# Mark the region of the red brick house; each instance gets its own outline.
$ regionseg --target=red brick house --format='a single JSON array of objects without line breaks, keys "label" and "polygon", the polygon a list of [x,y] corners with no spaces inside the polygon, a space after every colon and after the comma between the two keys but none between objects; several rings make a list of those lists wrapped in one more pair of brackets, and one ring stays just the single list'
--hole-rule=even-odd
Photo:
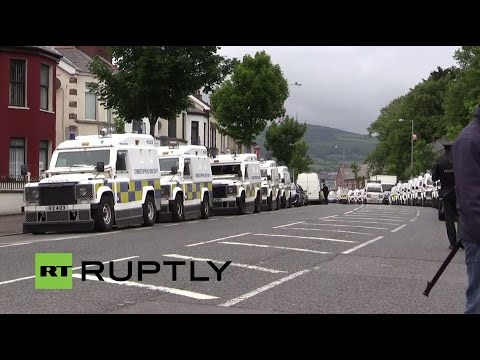
[{"label": "red brick house", "polygon": [[56,79],[56,66],[62,56],[51,47],[43,46],[0,46],[0,177],[18,178],[21,174],[21,166],[27,164],[33,178],[39,178],[41,170],[48,169],[48,163],[52,150],[55,145],[56,123],[56,99],[55,95]]}]

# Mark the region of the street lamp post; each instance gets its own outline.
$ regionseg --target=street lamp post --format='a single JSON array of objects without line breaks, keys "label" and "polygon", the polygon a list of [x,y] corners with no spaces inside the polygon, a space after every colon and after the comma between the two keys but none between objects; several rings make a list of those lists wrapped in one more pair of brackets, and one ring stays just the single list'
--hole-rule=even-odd
[{"label": "street lamp post", "polygon": [[[293,83],[290,83],[287,85],[292,86],[300,86],[298,87],[302,86],[302,84],[297,82]],[[296,104],[296,119],[298,122],[298,104]]]},{"label": "street lamp post", "polygon": [[[414,122],[412,118],[411,123],[411,176],[413,176],[413,150],[414,132]],[[405,121],[405,120],[401,118],[400,120],[399,118],[399,122],[401,122]]]}]

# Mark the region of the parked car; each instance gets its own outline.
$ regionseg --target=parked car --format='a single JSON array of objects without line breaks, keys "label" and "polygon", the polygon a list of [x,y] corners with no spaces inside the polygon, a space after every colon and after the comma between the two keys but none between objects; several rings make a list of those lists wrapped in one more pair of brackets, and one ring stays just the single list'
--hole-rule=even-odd
[{"label": "parked car", "polygon": [[292,205],[296,207],[303,206],[307,206],[308,204],[308,196],[301,186],[296,184],[292,184],[291,188],[292,204]]}]

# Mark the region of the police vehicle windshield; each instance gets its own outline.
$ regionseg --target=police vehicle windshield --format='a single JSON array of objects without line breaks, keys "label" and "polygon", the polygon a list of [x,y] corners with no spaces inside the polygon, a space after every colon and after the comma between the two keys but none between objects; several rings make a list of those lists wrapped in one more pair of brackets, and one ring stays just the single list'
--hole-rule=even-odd
[{"label": "police vehicle windshield", "polygon": [[110,162],[110,150],[83,150],[81,151],[69,151],[59,152],[55,166],[56,168],[65,167],[83,167],[96,166],[98,162],[103,162],[106,167]]},{"label": "police vehicle windshield", "polygon": [[160,169],[161,172],[164,173],[170,173],[172,169],[172,166],[175,166],[178,170],[179,166],[179,158],[177,157],[173,157],[175,158],[165,158],[159,159]]},{"label": "police vehicle windshield", "polygon": [[231,165],[225,164],[227,165],[211,165],[212,175],[238,175],[240,170],[240,165]]},{"label": "police vehicle windshield", "polygon": [[267,178],[267,169],[261,169],[261,177],[263,178]]},{"label": "police vehicle windshield", "polygon": [[380,193],[382,192],[382,188],[380,187],[367,187],[367,190],[365,191],[370,192]]}]

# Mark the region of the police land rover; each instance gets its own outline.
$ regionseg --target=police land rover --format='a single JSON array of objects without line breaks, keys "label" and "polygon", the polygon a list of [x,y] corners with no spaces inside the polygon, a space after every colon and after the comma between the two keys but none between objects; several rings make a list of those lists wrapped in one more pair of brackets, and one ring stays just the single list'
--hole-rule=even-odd
[{"label": "police land rover", "polygon": [[200,217],[204,219],[210,217],[212,184],[212,176],[209,158],[206,147],[193,145],[180,145],[175,141],[171,141],[168,146],[161,146],[157,148],[161,175],[161,207],[158,216],[159,219],[165,215],[172,221],[180,221],[184,219]]},{"label": "police land rover", "polygon": [[142,224],[149,227],[155,223],[156,209],[160,209],[160,175],[157,150],[152,136],[135,134],[112,134],[106,129],[102,129],[99,135],[79,136],[75,139],[62,142],[52,154],[51,162],[46,178],[37,183],[27,183],[24,190],[25,210],[25,221],[23,225],[23,233],[41,233],[66,230],[71,231],[87,230],[110,231],[114,225]]},{"label": "police land rover", "polygon": [[279,186],[280,198],[280,205],[282,209],[287,208],[285,207],[291,208],[292,201],[291,196],[291,180],[289,171],[286,166],[278,166],[278,170],[280,182]]},{"label": "police land rover", "polygon": [[214,211],[225,209],[237,209],[240,214],[245,214],[247,210],[252,210],[257,213],[261,211],[261,183],[260,166],[255,154],[223,154],[211,159],[211,167],[213,178],[213,202],[212,206]]},{"label": "police land rover", "polygon": [[280,206],[279,183],[279,176],[277,166],[275,161],[272,160],[260,161],[260,169],[262,181],[261,190],[261,204],[266,205],[269,211],[274,209],[278,210]]}]

